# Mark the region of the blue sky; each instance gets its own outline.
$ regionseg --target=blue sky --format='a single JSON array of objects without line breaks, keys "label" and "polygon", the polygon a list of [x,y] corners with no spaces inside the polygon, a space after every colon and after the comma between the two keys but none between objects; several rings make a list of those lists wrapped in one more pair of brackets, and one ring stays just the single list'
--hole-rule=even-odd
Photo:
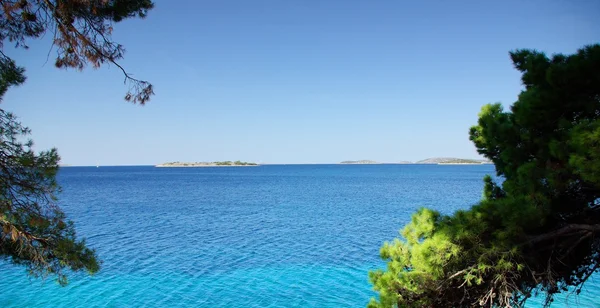
[{"label": "blue sky", "polygon": [[274,1],[158,1],[146,20],[125,21],[115,26],[114,39],[125,45],[127,52],[122,64],[137,77],[152,81],[157,95],[144,107],[129,104],[122,99],[126,89],[121,72],[116,67],[88,68],[82,72],[58,70],[53,67],[53,52],[46,64],[51,36],[30,42],[30,50],[7,50],[27,70],[28,82],[7,92],[1,107],[18,115],[23,123],[32,128],[37,151],[57,146],[65,165],[132,165],[179,161],[243,160],[265,163],[335,163],[343,160],[370,159],[383,162],[412,161],[437,156],[477,158],[478,154],[468,139],[468,128],[476,123],[479,110],[486,103],[501,102],[508,106],[515,101],[521,87],[518,72],[513,69],[507,52],[519,48],[532,48],[551,53],[571,53],[581,46],[600,42],[600,1]]}]

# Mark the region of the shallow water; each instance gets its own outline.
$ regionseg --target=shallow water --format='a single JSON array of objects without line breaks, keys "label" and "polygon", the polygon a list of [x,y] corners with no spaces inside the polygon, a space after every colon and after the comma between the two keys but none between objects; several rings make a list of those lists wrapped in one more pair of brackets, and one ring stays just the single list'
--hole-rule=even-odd
[{"label": "shallow water", "polygon": [[[377,255],[382,242],[393,238],[415,209],[424,205],[446,213],[470,206],[481,198],[484,175],[493,173],[493,166],[381,165],[269,165],[260,167],[200,168],[110,167],[68,167],[60,170],[59,181],[63,187],[60,204],[76,224],[78,233],[88,239],[89,246],[95,247],[104,263],[101,271],[92,278],[82,274],[71,275],[68,287],[61,287],[51,280],[41,281],[27,277],[23,268],[0,263],[1,307],[216,307],[364,307],[374,294],[367,278],[368,270],[386,266]],[[570,296],[570,307],[597,307],[600,285],[597,280],[590,282],[580,297]],[[563,297],[553,307],[566,307]]]}]

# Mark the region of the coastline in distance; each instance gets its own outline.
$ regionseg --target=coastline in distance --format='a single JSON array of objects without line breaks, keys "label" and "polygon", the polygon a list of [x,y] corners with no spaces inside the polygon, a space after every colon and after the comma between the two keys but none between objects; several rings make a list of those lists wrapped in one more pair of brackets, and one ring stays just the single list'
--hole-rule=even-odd
[{"label": "coastline in distance", "polygon": [[169,162],[156,165],[154,167],[228,167],[255,166],[259,166],[259,164],[250,162],[234,161],[219,161],[215,162]]},{"label": "coastline in distance", "polygon": [[[454,158],[440,157],[433,158],[430,158],[414,162],[407,161],[389,162],[384,163],[371,160],[348,160],[340,162],[339,164],[351,164],[355,165],[374,164],[426,164],[449,165],[471,165],[492,164],[492,162],[487,160],[475,159]],[[262,165],[252,162],[245,162],[237,160],[239,161],[226,161],[204,162],[181,162],[177,161],[173,162],[168,162],[155,165],[155,167],[226,167],[249,166],[258,166]]]},{"label": "coastline in distance", "polygon": [[473,165],[488,164],[492,164],[492,162],[487,160],[457,158],[438,157],[430,158],[414,162],[407,161],[403,161],[387,163],[382,163],[371,160],[367,160],[343,161],[338,164],[427,164],[450,165]]}]

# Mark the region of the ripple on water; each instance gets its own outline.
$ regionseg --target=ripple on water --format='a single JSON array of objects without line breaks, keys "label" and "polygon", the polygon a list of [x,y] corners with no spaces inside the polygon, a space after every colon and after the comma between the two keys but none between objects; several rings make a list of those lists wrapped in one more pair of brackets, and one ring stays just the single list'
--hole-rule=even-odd
[{"label": "ripple on water", "polygon": [[[368,270],[386,266],[378,257],[382,242],[394,238],[415,208],[429,206],[446,213],[468,206],[480,200],[483,175],[494,172],[491,166],[443,166],[375,165],[369,166],[309,165],[304,166],[263,166],[255,168],[162,168],[140,167],[88,168],[63,168],[58,176],[64,192],[61,196],[62,207],[76,223],[79,234],[85,236],[104,261],[102,270],[93,278],[79,273],[72,276],[70,285],[61,289],[54,282],[26,278],[23,268],[0,263],[1,284],[0,307],[325,307],[364,307],[374,294],[367,280]],[[595,307],[600,289],[598,282],[592,281],[579,298],[580,307]],[[563,297],[552,307],[563,307]],[[540,306],[532,300],[530,307]]]}]

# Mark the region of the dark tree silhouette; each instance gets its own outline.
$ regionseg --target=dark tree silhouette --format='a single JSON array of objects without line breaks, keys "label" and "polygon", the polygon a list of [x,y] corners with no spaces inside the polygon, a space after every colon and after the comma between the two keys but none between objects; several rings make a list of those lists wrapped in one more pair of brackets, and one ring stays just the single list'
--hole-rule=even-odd
[{"label": "dark tree silhouette", "polygon": [[[99,270],[99,263],[94,251],[86,247],[84,240],[77,240],[73,223],[67,219],[56,203],[56,196],[60,189],[56,181],[56,175],[58,168],[59,156],[56,149],[35,153],[32,149],[33,141],[23,142],[23,137],[29,134],[30,130],[19,123],[14,115],[0,109],[0,256],[16,264],[25,265],[31,275],[44,277],[54,273],[62,285],[67,283],[65,269],[76,271],[85,270],[92,274]],[[0,77],[0,100],[8,87],[18,85],[24,82],[25,78],[11,61],[0,61],[1,67],[10,67]]]},{"label": "dark tree silhouette", "polygon": [[[60,189],[56,181],[59,158],[56,148],[36,154],[32,149],[33,141],[22,143],[23,138],[31,131],[19,123],[13,114],[0,109],[0,256],[16,264],[24,264],[32,276],[56,275],[58,283],[67,284],[66,272],[84,270],[93,274],[99,270],[99,263],[95,251],[87,247],[84,240],[77,239],[74,226],[58,206],[56,196]],[[152,85],[146,81],[133,78],[117,61],[123,58],[125,48],[111,39],[113,25],[127,18],[144,18],[153,5],[151,0],[0,0],[0,100],[9,87],[22,84],[25,80],[24,70],[4,53],[5,43],[12,43],[18,48],[28,48],[27,41],[49,32],[53,34],[53,45],[57,53],[55,64],[57,68],[74,68],[80,70],[89,64],[96,68],[110,63],[121,69],[129,86],[125,99],[134,103],[145,104],[153,94]]]},{"label": "dark tree silhouette", "polygon": [[445,216],[427,208],[419,210],[402,232],[404,239],[384,244],[381,250],[381,257],[388,261],[387,270],[370,272],[370,278],[380,298],[371,300],[370,307],[466,307],[474,306],[507,307],[521,306],[536,291],[547,293],[546,305],[550,304],[554,294],[571,289],[578,293],[586,281],[600,266],[600,148],[600,44],[581,48],[576,54],[547,56],[537,51],[519,50],[511,53],[512,62],[521,73],[525,88],[508,112],[499,104],[484,105],[477,125],[471,128],[470,135],[479,152],[495,164],[497,175],[505,180],[499,184],[489,176],[485,178],[484,200],[470,209]]},{"label": "dark tree silhouette", "polygon": [[125,19],[135,17],[144,18],[153,6],[152,0],[0,0],[0,54],[6,61],[10,60],[3,52],[6,42],[14,43],[16,47],[28,48],[27,39],[37,38],[48,32],[53,33],[53,43],[57,53],[55,64],[57,68],[73,68],[81,70],[89,63],[96,68],[106,64],[113,64],[123,71],[126,83],[130,85],[125,100],[144,105],[154,93],[152,85],[146,81],[133,78],[117,61],[123,58],[125,50],[123,46],[113,41],[111,36],[113,29],[113,25]]}]

